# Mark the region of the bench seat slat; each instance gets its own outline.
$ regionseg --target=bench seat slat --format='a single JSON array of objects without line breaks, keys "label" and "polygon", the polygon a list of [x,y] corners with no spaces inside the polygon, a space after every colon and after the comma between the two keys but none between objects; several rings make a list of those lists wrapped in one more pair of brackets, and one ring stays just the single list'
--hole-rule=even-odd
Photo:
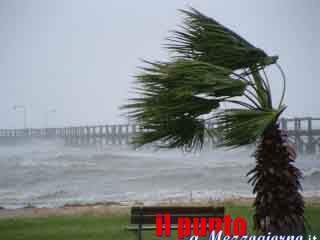
[{"label": "bench seat slat", "polygon": [[178,218],[181,217],[187,217],[191,218],[191,222],[195,217],[200,218],[200,217],[211,218],[216,218],[218,217],[223,218],[224,214],[224,207],[169,207],[165,206],[163,207],[133,207],[131,210],[131,224],[155,224],[156,218],[156,214],[164,214],[169,213],[171,216],[171,224],[177,224]]},{"label": "bench seat slat", "polygon": [[[142,225],[141,228],[141,230],[155,230],[156,228],[156,226],[154,225]],[[139,229],[139,225],[130,225],[125,228],[130,231],[135,231]],[[171,229],[174,230],[178,229],[178,225],[174,224],[176,225],[171,225]]]},{"label": "bench seat slat", "polygon": [[[142,225],[141,228],[141,230],[155,230],[156,228],[156,226],[154,225]],[[125,228],[130,231],[135,231],[139,229],[139,225],[130,225]],[[179,229],[178,228],[178,225],[176,224],[172,224],[174,225],[171,225],[170,229],[175,230]],[[191,228],[193,228],[193,225],[191,225]],[[207,224],[207,228],[209,227]]]},{"label": "bench seat slat", "polygon": [[[180,215],[172,215],[170,216],[170,220],[171,224],[177,224],[179,218],[182,217],[186,217],[190,218],[191,222],[193,221],[193,218],[199,218],[203,217],[207,219],[210,218],[223,218],[223,214],[217,215],[207,215],[209,214],[203,215],[194,215],[186,214],[182,214]],[[156,216],[155,215],[151,215],[147,216],[144,215],[140,216],[132,216],[131,219],[131,223],[134,224],[140,224],[138,223],[145,224],[155,224],[156,220]]]},{"label": "bench seat slat", "polygon": [[197,213],[201,214],[206,213],[219,213],[224,212],[224,208],[222,207],[190,207],[182,206],[184,207],[164,206],[159,206],[155,207],[132,207],[131,210],[131,214],[133,215],[137,215],[141,213],[146,214],[154,214],[167,212],[173,215],[174,214],[183,214],[187,213],[191,214],[192,213],[197,214]]}]

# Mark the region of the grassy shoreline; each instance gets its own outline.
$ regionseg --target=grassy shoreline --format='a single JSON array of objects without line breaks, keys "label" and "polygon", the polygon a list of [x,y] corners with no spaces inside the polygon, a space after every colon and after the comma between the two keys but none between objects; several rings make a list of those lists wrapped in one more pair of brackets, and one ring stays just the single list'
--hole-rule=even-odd
[{"label": "grassy shoreline", "polygon": [[[48,240],[61,239],[72,240],[90,239],[94,240],[103,239],[137,239],[134,233],[125,231],[124,228],[129,222],[129,214],[130,206],[110,205],[101,205],[95,205],[67,206],[59,210],[55,209],[24,209],[25,214],[8,215],[0,219],[0,239],[6,239],[11,240],[20,239],[33,240],[44,239]],[[249,202],[243,201],[244,202],[227,201],[223,202],[216,202],[212,205],[226,206],[226,213],[231,215],[232,217],[241,216],[247,219],[249,233],[253,233],[252,228],[252,218],[253,210]],[[308,202],[305,216],[312,229],[308,234],[320,234],[320,229],[319,223],[320,221],[320,202]],[[153,231],[144,234],[144,239],[161,239],[154,237]],[[0,217],[4,211],[9,211],[16,212],[19,210],[0,210]],[[177,236],[174,232],[171,239],[177,239]]]},{"label": "grassy shoreline", "polygon": [[[200,199],[192,201],[188,200],[184,200],[179,198],[172,198],[164,200],[146,202],[136,201],[126,201],[120,202],[114,201],[110,201],[91,203],[69,203],[64,205],[60,207],[38,207],[28,204],[24,207],[15,209],[11,209],[0,206],[0,219],[4,218],[13,217],[31,217],[57,215],[70,215],[87,213],[100,214],[100,211],[103,215],[107,214],[120,212],[129,213],[130,207],[135,205],[162,205],[169,206],[167,205],[180,206],[227,206],[244,206],[251,207],[255,198],[243,197],[234,197],[218,200],[204,200]],[[320,206],[320,197],[304,197],[305,202],[307,206]]]}]

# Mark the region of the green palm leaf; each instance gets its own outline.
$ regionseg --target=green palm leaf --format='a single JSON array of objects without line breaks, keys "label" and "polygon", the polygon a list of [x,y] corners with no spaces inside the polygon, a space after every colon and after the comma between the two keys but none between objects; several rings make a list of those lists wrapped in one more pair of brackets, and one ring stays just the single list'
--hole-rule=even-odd
[{"label": "green palm leaf", "polygon": [[201,149],[203,145],[206,132],[204,121],[194,118],[186,116],[181,116],[176,118],[170,119],[166,119],[162,120],[158,119],[149,120],[148,123],[143,125],[143,132],[133,138],[133,144],[139,146],[153,142],[158,143],[158,147],[171,148],[181,148],[187,150],[192,150]]},{"label": "green palm leaf", "polygon": [[228,109],[224,111],[217,114],[214,119],[217,126],[216,130],[222,138],[222,143],[221,141],[220,146],[237,147],[253,143],[262,136],[264,132],[271,124],[276,122],[278,115],[284,110],[278,111],[275,110],[271,111],[262,111],[243,109]]},{"label": "green palm leaf", "polygon": [[141,126],[141,128],[147,130],[135,139],[135,143],[140,145],[155,141],[162,141],[166,146],[173,147],[182,147],[185,145],[189,147],[196,145],[202,146],[205,128],[202,116],[206,115],[220,106],[220,102],[232,97],[241,96],[245,90],[247,83],[230,77],[230,70],[203,62],[186,60],[181,60],[171,63],[149,63],[149,67],[144,68],[144,72],[137,77],[139,98],[131,99],[132,103],[122,107],[129,110],[129,116]]},{"label": "green palm leaf", "polygon": [[141,91],[149,93],[149,90],[158,90],[163,89],[175,91],[179,95],[190,95],[203,94],[214,97],[228,97],[241,96],[247,84],[246,82],[234,79],[229,76],[232,72],[231,70],[208,63],[198,61],[186,60],[180,60],[169,63],[156,63],[146,62],[152,67],[142,68],[146,71],[137,77],[139,86],[144,90]]},{"label": "green palm leaf", "polygon": [[254,46],[237,34],[219,23],[213,19],[204,15],[191,7],[191,11],[181,10],[186,15],[182,31],[174,31],[173,37],[169,38],[170,43],[166,46],[171,50],[178,54],[179,57],[197,60],[205,62],[209,62],[215,65],[225,67],[234,70],[248,68],[257,64],[264,65],[273,63],[276,59],[270,57],[262,50]]}]

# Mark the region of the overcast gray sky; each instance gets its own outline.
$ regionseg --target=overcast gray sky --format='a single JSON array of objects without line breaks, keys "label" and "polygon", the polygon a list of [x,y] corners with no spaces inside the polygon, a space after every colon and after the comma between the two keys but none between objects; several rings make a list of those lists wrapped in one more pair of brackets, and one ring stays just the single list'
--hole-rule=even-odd
[{"label": "overcast gray sky", "polygon": [[[134,75],[140,63],[139,59],[159,60],[167,58],[166,50],[161,47],[169,30],[174,29],[182,21],[177,9],[192,6],[231,28],[255,45],[265,50],[269,55],[280,55],[280,63],[286,72],[288,80],[286,102],[289,106],[286,116],[320,116],[320,103],[319,99],[320,81],[318,77],[320,53],[319,49],[320,37],[319,29],[320,17],[320,0],[272,0],[266,1],[244,0],[193,0],[188,1],[176,0],[151,1],[147,0],[131,1],[93,0],[0,0],[0,122],[0,128],[14,128],[23,126],[22,113],[13,111],[13,104],[26,104],[29,127],[43,127],[45,123],[45,113],[50,109],[56,109],[56,113],[50,113],[50,126],[78,125],[122,122],[118,108],[128,98]],[[278,74],[273,73],[271,81],[276,95],[280,95],[281,82]]]}]

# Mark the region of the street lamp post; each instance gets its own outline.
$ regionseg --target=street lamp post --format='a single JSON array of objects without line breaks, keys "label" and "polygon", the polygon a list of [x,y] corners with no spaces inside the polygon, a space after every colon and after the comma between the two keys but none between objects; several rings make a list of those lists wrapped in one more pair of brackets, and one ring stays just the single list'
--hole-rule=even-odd
[{"label": "street lamp post", "polygon": [[27,115],[26,106],[24,105],[14,105],[13,109],[16,111],[20,109],[24,110],[23,111],[24,121],[24,129],[28,128],[27,127]]}]

